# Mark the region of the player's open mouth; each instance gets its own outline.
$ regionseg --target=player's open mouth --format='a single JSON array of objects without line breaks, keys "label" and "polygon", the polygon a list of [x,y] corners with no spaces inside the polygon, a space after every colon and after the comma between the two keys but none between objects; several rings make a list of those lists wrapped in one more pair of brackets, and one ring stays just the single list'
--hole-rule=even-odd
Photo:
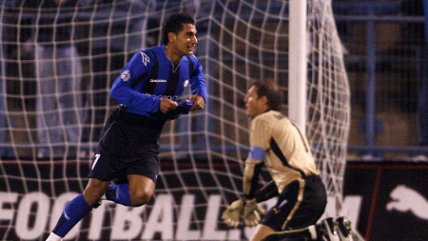
[{"label": "player's open mouth", "polygon": [[194,51],[196,46],[188,46],[188,50],[189,52],[193,52]]}]

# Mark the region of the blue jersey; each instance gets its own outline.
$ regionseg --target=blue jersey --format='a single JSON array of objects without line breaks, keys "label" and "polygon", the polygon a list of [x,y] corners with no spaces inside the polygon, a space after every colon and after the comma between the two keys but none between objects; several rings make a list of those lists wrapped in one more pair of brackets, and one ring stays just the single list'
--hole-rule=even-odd
[{"label": "blue jersey", "polygon": [[194,55],[183,56],[178,64],[174,65],[167,57],[164,50],[164,46],[160,46],[137,52],[123,69],[120,75],[113,84],[110,94],[117,102],[126,106],[129,113],[166,120],[178,118],[178,114],[165,113],[161,113],[159,109],[161,98],[169,98],[173,100],[178,100],[185,88],[190,86],[192,95],[200,95],[207,101],[206,85],[202,66]]}]

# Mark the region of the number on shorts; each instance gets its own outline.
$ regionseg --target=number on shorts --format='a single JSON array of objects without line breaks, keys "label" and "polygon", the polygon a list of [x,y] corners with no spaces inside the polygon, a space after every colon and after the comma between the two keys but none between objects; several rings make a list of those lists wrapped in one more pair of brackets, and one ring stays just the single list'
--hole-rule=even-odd
[{"label": "number on shorts", "polygon": [[99,154],[95,154],[95,159],[92,165],[91,169],[93,169],[98,161],[101,155]]}]

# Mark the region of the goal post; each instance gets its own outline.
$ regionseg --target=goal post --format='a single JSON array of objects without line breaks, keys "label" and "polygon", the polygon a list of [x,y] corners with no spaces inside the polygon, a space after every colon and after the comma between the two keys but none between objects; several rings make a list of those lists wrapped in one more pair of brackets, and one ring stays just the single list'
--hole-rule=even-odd
[{"label": "goal post", "polygon": [[[347,77],[343,59],[342,45],[336,28],[330,0],[319,1],[303,0],[289,0],[289,53],[288,68],[289,72],[288,79],[288,115],[308,136],[313,148],[318,166],[321,170],[322,179],[326,185],[329,199],[325,216],[336,216],[341,214],[342,203],[343,179],[346,164],[350,111],[350,95]],[[329,122],[329,120],[339,121],[341,124]],[[332,141],[332,138],[340,142]]]},{"label": "goal post", "polygon": [[[160,171],[155,198],[142,208],[128,208],[105,201],[67,235],[67,240],[160,240],[239,240],[249,238],[252,229],[228,229],[218,220],[224,208],[241,193],[243,165],[248,153],[248,129],[250,121],[245,114],[244,97],[253,80],[271,78],[277,80],[288,100],[284,102],[290,116],[307,134],[329,195],[334,201],[334,212],[340,211],[350,114],[349,90],[340,41],[335,26],[330,0],[241,0],[174,0],[152,1],[121,0],[101,1],[67,1],[67,6],[40,6],[50,1],[0,1],[0,28],[2,32],[0,42],[0,189],[0,233],[1,240],[45,240],[68,200],[84,190],[94,151],[106,120],[117,105],[108,97],[111,85],[132,54],[143,47],[161,44],[160,27],[167,16],[176,11],[187,11],[196,18],[199,44],[196,55],[204,67],[209,95],[206,109],[167,123],[161,136]],[[43,83],[58,84],[60,80],[77,80],[80,86],[62,91],[41,92]],[[81,70],[71,73],[58,69],[71,59],[81,64]],[[77,52],[70,58],[59,55],[63,46],[75,46]],[[39,103],[41,97],[47,98],[54,107],[48,110]],[[36,50],[48,46],[52,51],[52,55],[42,55]],[[60,104],[64,96],[76,100],[69,106]],[[37,66],[42,61],[49,64],[46,72],[41,73]],[[41,37],[49,29],[58,34],[55,38]],[[77,130],[80,141],[66,137]],[[79,117],[75,122],[65,116],[70,113]],[[40,133],[50,137],[40,142]],[[263,203],[267,207],[273,206],[273,201]],[[264,175],[261,182],[269,181]]]},{"label": "goal post", "polygon": [[307,0],[290,0],[289,23],[289,62],[288,70],[289,68],[288,83],[289,88],[288,95],[288,117],[301,129],[303,133],[306,133],[306,104],[307,96],[306,92],[307,76],[307,47],[306,49],[307,41]]}]

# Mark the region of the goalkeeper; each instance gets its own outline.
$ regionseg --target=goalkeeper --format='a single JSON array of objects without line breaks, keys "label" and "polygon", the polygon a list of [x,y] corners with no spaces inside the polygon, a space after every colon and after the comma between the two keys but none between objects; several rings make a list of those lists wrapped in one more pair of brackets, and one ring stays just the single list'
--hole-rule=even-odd
[{"label": "goalkeeper", "polygon": [[[144,205],[153,197],[159,169],[159,141],[162,129],[166,121],[178,118],[178,116],[194,110],[203,109],[207,99],[207,95],[202,67],[193,54],[197,45],[197,33],[194,19],[186,14],[173,14],[165,22],[162,32],[164,45],[136,52],[114,83],[110,95],[121,104],[118,109],[113,112],[105,127],[105,131],[99,142],[98,149],[91,167],[88,184],[83,192],[68,203],[57,223],[47,240],[52,241],[60,240],[70,231],[72,227],[89,213],[97,205],[104,194],[107,199],[123,205],[135,207]],[[186,87],[190,87],[192,92],[190,100],[182,103],[178,98]]]},{"label": "goalkeeper", "polygon": [[[275,236],[284,231],[301,229],[316,223],[323,213],[326,205],[326,191],[320,177],[311,152],[311,148],[305,135],[285,116],[279,112],[282,101],[281,91],[275,81],[271,80],[255,81],[250,87],[244,100],[246,104],[246,115],[252,119],[250,129],[250,148],[249,155],[245,163],[245,169],[243,179],[243,198],[233,202],[223,213],[222,219],[230,227],[237,227],[241,221],[247,226],[257,226],[250,240],[257,241],[268,239],[268,235]],[[266,213],[260,222],[262,212],[257,203],[267,200],[275,196],[279,199],[274,206]],[[263,165],[267,168],[272,178],[265,186],[258,190],[258,176]]]}]

